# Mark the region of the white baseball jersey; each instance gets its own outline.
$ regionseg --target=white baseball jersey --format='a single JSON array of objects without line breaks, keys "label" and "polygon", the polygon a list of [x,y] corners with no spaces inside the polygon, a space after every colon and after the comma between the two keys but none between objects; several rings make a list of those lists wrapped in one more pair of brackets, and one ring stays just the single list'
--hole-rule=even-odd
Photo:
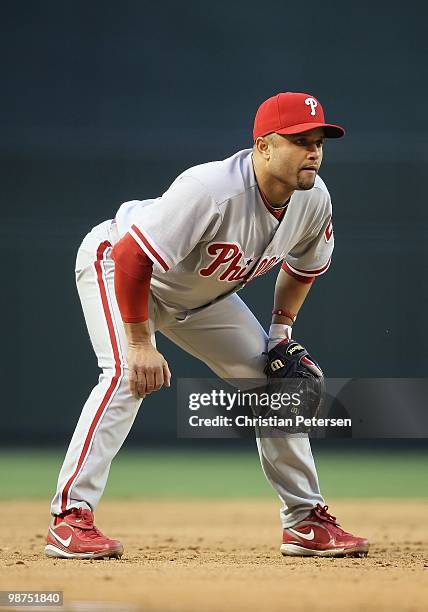
[{"label": "white baseball jersey", "polygon": [[266,272],[283,259],[292,273],[304,276],[316,276],[326,271],[329,266],[334,243],[331,219],[332,211],[329,193],[322,179],[317,175],[313,189],[293,192],[284,216],[280,221],[268,210],[261,197],[254,172],[251,149],[246,149],[224,160],[207,163],[190,168],[180,175],[160,198],[141,201],[125,202],[115,215],[119,238],[129,232],[153,262],[152,291],[167,307],[179,310],[199,308],[241,288],[256,277]]}]

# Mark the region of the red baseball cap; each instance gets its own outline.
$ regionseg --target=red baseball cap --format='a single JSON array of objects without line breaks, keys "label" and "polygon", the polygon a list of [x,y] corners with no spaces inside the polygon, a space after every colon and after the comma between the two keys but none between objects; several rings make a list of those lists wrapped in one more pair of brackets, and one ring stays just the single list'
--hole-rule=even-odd
[{"label": "red baseball cap", "polygon": [[325,123],[324,112],[321,104],[314,96],[305,93],[287,92],[278,94],[263,102],[258,109],[255,117],[253,133],[254,139],[274,132],[280,134],[296,134],[323,126],[326,138],[340,138],[345,134],[345,130],[337,125]]}]

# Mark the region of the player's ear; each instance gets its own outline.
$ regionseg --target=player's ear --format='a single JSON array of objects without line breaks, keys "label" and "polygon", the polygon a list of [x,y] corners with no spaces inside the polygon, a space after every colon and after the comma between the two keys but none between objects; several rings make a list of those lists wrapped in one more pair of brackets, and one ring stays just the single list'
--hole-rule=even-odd
[{"label": "player's ear", "polygon": [[272,146],[268,137],[259,137],[255,140],[254,145],[254,147],[257,152],[265,159],[269,159],[271,154],[271,146]]}]

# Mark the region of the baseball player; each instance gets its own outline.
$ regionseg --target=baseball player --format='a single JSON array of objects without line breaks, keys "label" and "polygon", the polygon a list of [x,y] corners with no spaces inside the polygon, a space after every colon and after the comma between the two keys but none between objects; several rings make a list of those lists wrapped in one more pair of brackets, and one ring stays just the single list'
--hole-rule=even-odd
[{"label": "baseball player", "polygon": [[[104,536],[95,526],[93,513],[105,488],[111,462],[123,444],[143,399],[170,383],[170,369],[164,357],[156,349],[155,334],[157,330],[187,352],[203,361],[222,379],[262,378],[267,349],[290,337],[293,324],[315,278],[329,269],[333,247],[332,209],[329,192],[318,173],[322,159],[324,139],[344,136],[343,128],[325,122],[322,104],[311,94],[287,92],[278,94],[261,103],[254,120],[254,146],[225,159],[196,166],[182,173],[160,198],[122,203],[114,218],[97,225],[84,239],[77,256],[76,268],[77,286],[92,344],[102,372],[83,408],[61,470],[51,508],[52,519],[47,538],[46,554],[52,557],[75,558],[121,557],[123,550],[122,543]],[[308,438],[286,434],[282,437],[256,439],[263,471],[282,501],[283,555],[335,556],[368,554],[368,540],[344,532],[328,511],[321,493]],[[268,335],[236,292],[281,262],[274,293],[272,324]]]}]

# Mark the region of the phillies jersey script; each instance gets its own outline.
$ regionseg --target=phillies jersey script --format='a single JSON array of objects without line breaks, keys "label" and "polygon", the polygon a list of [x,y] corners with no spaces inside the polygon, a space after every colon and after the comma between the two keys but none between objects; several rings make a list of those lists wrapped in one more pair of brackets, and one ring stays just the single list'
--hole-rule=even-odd
[{"label": "phillies jersey script", "polygon": [[166,306],[175,309],[195,309],[211,303],[225,295],[236,291],[283,260],[291,273],[307,277],[319,275],[328,269],[333,248],[332,213],[330,196],[322,179],[317,175],[313,189],[293,192],[284,217],[279,222],[266,205],[259,190],[253,168],[251,149],[246,149],[224,160],[207,163],[190,168],[180,175],[160,198],[141,201],[126,202],[119,209],[116,216],[117,235],[121,239],[128,231],[153,262],[151,290]]}]

